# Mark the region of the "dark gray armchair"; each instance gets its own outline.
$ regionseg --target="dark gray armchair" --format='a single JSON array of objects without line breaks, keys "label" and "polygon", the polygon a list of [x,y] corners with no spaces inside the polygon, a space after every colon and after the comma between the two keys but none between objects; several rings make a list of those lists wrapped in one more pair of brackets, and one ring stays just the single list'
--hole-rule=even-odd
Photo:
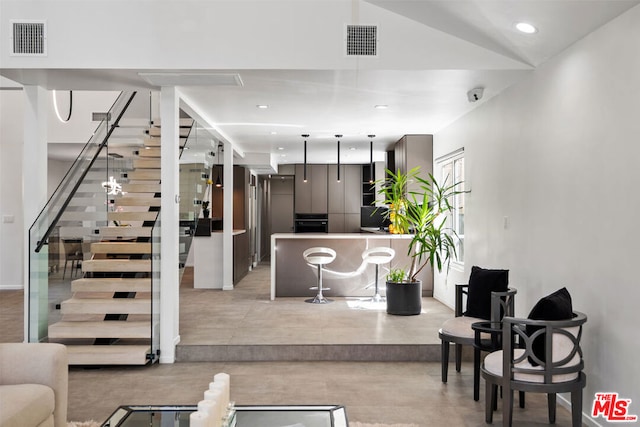
[{"label": "dark gray armchair", "polygon": [[502,350],[491,353],[485,357],[481,368],[482,376],[486,381],[485,410],[486,422],[492,423],[493,411],[496,406],[498,386],[502,386],[503,404],[503,426],[512,426],[513,391],[544,393],[548,395],[548,414],[550,423],[554,423],[556,416],[556,393],[571,392],[572,422],[573,427],[581,426],[582,403],[582,391],[586,384],[586,377],[583,371],[584,365],[580,343],[582,336],[583,326],[587,319],[585,314],[573,311],[573,319],[547,321],[508,317],[503,318]]}]

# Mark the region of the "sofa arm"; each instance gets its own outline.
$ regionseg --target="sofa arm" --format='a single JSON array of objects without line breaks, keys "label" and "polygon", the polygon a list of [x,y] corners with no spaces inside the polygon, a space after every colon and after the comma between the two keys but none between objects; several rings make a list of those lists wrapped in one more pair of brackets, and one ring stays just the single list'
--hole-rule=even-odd
[{"label": "sofa arm", "polygon": [[0,347],[0,384],[6,385],[25,384],[41,384],[53,388],[55,399],[54,422],[55,427],[65,427],[67,423],[68,387],[68,359],[66,347],[62,344],[48,343],[2,343]]}]

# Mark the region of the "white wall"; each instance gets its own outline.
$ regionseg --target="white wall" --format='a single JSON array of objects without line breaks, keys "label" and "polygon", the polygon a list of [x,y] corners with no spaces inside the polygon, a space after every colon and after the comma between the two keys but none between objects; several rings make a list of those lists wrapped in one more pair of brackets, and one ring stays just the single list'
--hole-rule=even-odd
[{"label": "white wall", "polygon": [[[466,273],[456,275],[465,282],[472,265],[510,268],[510,285],[518,289],[516,304],[517,315],[525,316],[540,297],[566,285],[572,296],[574,308],[588,315],[584,340],[587,386],[584,395],[584,412],[589,412],[595,392],[613,391],[633,400],[632,413],[640,414],[640,366],[637,362],[640,346],[638,330],[640,289],[637,277],[640,198],[640,167],[640,7],[635,7],[542,66],[528,78],[456,122],[435,136],[435,158],[464,146],[467,181],[472,191],[467,198],[466,227]],[[453,304],[451,288],[438,276],[434,294],[449,305]],[[504,217],[508,217],[508,228],[504,227]]]},{"label": "white wall", "polygon": [[[20,289],[25,284],[21,267],[23,263],[22,248],[23,230],[28,228],[31,224],[23,224],[22,151],[24,136],[23,128],[24,118],[24,90],[0,90],[0,289]],[[74,95],[73,115],[69,123],[63,124],[56,119],[52,102],[48,106],[48,141],[60,143],[77,143],[78,147],[74,152],[74,157],[79,153],[97,126],[97,122],[91,122],[91,112],[107,112],[117,96],[116,92],[76,91]],[[55,159],[48,162],[48,186],[47,199],[51,195],[72,163]],[[14,217],[12,223],[5,222],[10,216]],[[64,98],[60,98],[60,106],[67,102]],[[16,244],[21,245],[17,249]]]},{"label": "white wall", "polygon": [[[24,94],[22,90],[0,90],[0,289],[20,289],[23,285],[22,256],[23,226],[22,192],[22,162]],[[12,218],[14,222],[6,222]]]}]

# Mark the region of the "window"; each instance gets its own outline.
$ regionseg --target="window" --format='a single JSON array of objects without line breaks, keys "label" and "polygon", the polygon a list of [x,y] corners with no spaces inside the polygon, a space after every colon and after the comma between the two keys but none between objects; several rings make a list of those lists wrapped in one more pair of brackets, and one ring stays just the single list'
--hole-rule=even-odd
[{"label": "window", "polygon": [[[464,148],[445,156],[437,160],[437,166],[440,171],[439,176],[439,181],[444,185],[451,185],[455,183],[460,183],[456,189],[458,191],[464,191],[464,182],[465,178],[464,169]],[[456,243],[456,258],[452,262],[462,264],[464,261],[464,205],[465,207],[464,193],[454,195],[450,201],[453,209],[448,218],[448,225],[457,236]]]}]

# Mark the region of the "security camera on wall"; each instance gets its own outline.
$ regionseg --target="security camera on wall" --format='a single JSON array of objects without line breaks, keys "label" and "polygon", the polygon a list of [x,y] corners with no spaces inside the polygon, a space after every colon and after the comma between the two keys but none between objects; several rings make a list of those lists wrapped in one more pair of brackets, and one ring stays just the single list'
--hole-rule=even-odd
[{"label": "security camera on wall", "polygon": [[470,102],[474,102],[478,101],[482,98],[484,89],[485,88],[479,87],[471,90],[467,92],[468,101]]}]

